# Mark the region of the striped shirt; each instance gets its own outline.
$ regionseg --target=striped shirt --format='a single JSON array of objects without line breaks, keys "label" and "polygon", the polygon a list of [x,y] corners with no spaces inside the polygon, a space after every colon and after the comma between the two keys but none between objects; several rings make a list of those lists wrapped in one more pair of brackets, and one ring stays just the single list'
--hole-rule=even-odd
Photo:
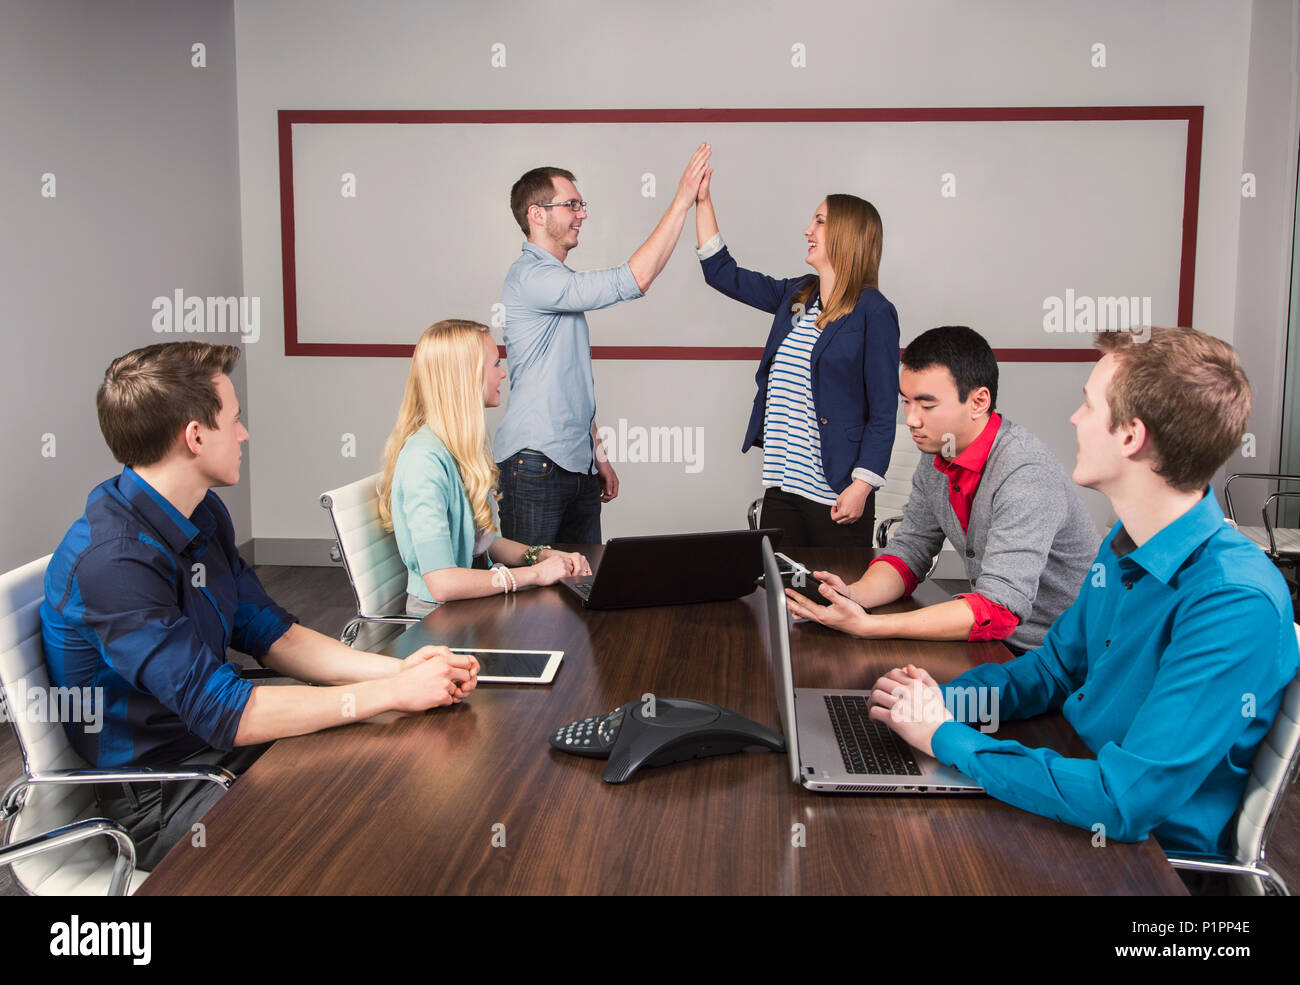
[{"label": "striped shirt", "polygon": [[811,384],[810,357],[820,333],[814,324],[820,311],[819,301],[810,306],[778,348],[769,370],[763,437],[764,452],[762,482],[765,487],[777,486],[783,490],[822,504],[834,505],[838,498],[826,481],[821,453],[819,431]]}]

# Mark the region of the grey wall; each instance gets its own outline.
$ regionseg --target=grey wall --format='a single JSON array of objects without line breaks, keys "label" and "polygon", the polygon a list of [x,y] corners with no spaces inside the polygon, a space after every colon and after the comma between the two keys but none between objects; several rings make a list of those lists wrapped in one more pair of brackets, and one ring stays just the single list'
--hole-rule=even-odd
[{"label": "grey wall", "polygon": [[[250,348],[250,386],[256,423],[275,420],[274,434],[254,428],[253,528],[257,538],[318,538],[328,534],[314,497],[321,491],[373,471],[394,416],[407,366],[401,359],[286,358],[277,342],[281,305],[276,115],[278,109],[428,109],[838,106],[1205,105],[1194,322],[1230,341],[1236,333],[1240,189],[1251,48],[1251,3],[1198,0],[1073,4],[994,0],[979,3],[739,2],[634,4],[485,2],[424,4],[384,0],[366,5],[288,0],[270,4],[239,1],[236,10],[245,284],[263,299],[263,341]],[[754,383],[749,362],[595,362],[599,423],[705,425],[706,468],[689,476],[680,465],[630,464],[619,468],[624,491],[604,512],[605,535],[740,525],[745,505],[758,491],[759,456],[738,454]],[[1009,415],[1033,427],[1069,466],[1076,444],[1067,418],[1077,405],[1086,365],[1013,363],[1003,366],[1002,404]],[[758,210],[764,201],[820,197],[793,173],[775,181],[753,161],[718,161],[718,185]],[[510,225],[504,201],[461,202],[449,186],[447,212],[430,218],[454,235],[479,243],[485,229]],[[619,263],[641,242],[646,229],[605,230],[571,259],[580,269]],[[1110,249],[1106,231],[1062,229],[1038,248],[1087,255]],[[937,268],[932,287],[945,320],[960,320],[969,306]],[[890,249],[907,238],[906,216],[888,215],[881,289],[890,292]],[[582,176],[605,152],[590,141],[574,147],[566,165]],[[676,298],[680,317],[687,320],[708,290],[695,280]],[[899,310],[905,342],[927,327],[916,311]],[[427,321],[481,306],[452,295]],[[1011,211],[1003,222],[1030,238],[1032,216]],[[593,339],[620,314],[617,307],[592,316]],[[1261,82],[1289,90],[1291,78],[1269,65]],[[1085,496],[1099,523],[1110,519],[1104,499]],[[357,458],[340,455],[344,433],[357,435]],[[807,67],[792,67],[792,44],[806,45]],[[1106,44],[1106,68],[1091,67],[1094,43]],[[492,68],[492,45],[505,44],[506,67]],[[989,257],[968,257],[976,271],[997,271]],[[1043,346],[1042,332],[1028,333],[1019,346]],[[1258,419],[1277,418],[1265,395]],[[675,176],[659,175],[662,202]],[[1136,172],[1126,182],[1141,184],[1153,178]],[[496,264],[503,276],[513,249]],[[772,237],[792,232],[773,223]],[[766,327],[755,322],[755,345]]]},{"label": "grey wall", "polygon": [[[1240,246],[1236,263],[1237,295],[1234,341],[1252,383],[1255,403],[1250,430],[1257,440],[1254,457],[1238,455],[1228,461],[1224,471],[1272,471],[1278,468],[1283,387],[1292,268],[1293,211],[1296,191],[1298,41],[1300,37],[1300,6],[1290,0],[1254,0],[1241,172],[1255,175],[1256,197],[1242,197],[1240,204]],[[1262,484],[1247,501],[1262,500]],[[1234,503],[1239,485],[1233,484]]]},{"label": "grey wall", "polygon": [[[0,224],[0,325],[5,345],[0,403],[0,462],[0,510],[6,526],[0,544],[0,571],[49,552],[82,510],[88,490],[120,469],[106,450],[95,416],[94,393],[110,360],[133,348],[173,338],[152,332],[152,300],[181,288],[189,295],[239,295],[241,270],[233,3],[228,0],[147,0],[140,2],[3,0],[0,4]],[[222,491],[241,541],[251,535],[247,473],[239,486]],[[206,44],[206,68],[191,67],[191,44]],[[56,197],[41,197],[42,174],[54,173]],[[46,434],[54,435],[54,457],[42,456]],[[245,369],[234,380],[243,398]],[[197,335],[187,337],[227,342],[232,338]]]}]

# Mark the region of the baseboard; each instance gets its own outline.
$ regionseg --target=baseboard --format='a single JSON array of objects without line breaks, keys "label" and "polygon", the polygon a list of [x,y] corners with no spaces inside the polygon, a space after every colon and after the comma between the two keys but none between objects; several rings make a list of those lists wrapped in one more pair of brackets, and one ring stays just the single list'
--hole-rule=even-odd
[{"label": "baseboard", "polygon": [[336,565],[330,558],[330,550],[336,542],[332,539],[314,538],[253,538],[251,554],[241,547],[241,553],[247,562],[263,565],[313,566],[331,567]]}]

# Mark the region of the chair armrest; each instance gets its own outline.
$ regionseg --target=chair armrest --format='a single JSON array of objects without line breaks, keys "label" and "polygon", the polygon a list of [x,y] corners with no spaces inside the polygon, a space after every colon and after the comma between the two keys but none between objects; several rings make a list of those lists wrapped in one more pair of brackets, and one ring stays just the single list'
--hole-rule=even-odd
[{"label": "chair armrest", "polygon": [[137,769],[115,770],[68,770],[50,771],[22,777],[10,784],[0,802],[0,820],[10,818],[20,810],[29,788],[38,785],[63,784],[163,782],[202,780],[215,782],[227,790],[237,777],[226,769],[214,766],[199,766],[193,768],[166,770],[145,770]]},{"label": "chair armrest", "polygon": [[418,617],[403,615],[371,615],[359,613],[355,618],[368,622],[386,623],[395,624],[413,624],[422,621]]},{"label": "chair armrest", "polygon": [[1177,851],[1165,851],[1165,856],[1173,868],[1177,869],[1239,873],[1248,867],[1234,859],[1224,856],[1216,856]]},{"label": "chair armrest", "polygon": [[1270,546],[1270,556],[1276,558],[1280,556],[1278,552],[1274,532],[1274,526],[1269,522],[1268,511],[1269,504],[1281,498],[1300,498],[1300,491],[1279,491],[1270,495],[1264,502],[1261,513]]},{"label": "chair armrest", "polygon": [[136,854],[134,844],[125,829],[118,823],[106,818],[92,818],[79,821],[38,834],[0,848],[0,864],[10,864],[44,852],[99,836],[109,837],[116,845],[117,853],[108,890],[110,896],[126,896],[135,867]]},{"label": "chair armrest", "polygon": [[1266,479],[1271,480],[1287,480],[1300,482],[1300,475],[1295,475],[1283,473],[1236,473],[1226,478],[1223,489],[1228,519],[1237,523],[1230,493],[1230,487],[1233,481],[1238,478]]},{"label": "chair armrest", "polygon": [[1285,882],[1272,868],[1262,862],[1252,863],[1243,863],[1227,857],[1220,857],[1173,851],[1167,851],[1165,856],[1173,868],[1193,871],[1214,872],[1242,876],[1252,876],[1262,880],[1273,887],[1279,895],[1289,896],[1290,892]]},{"label": "chair armrest", "polygon": [[901,521],[902,517],[890,517],[882,520],[877,524],[875,538],[877,547],[883,548],[887,546],[888,538],[888,533],[891,527]]}]

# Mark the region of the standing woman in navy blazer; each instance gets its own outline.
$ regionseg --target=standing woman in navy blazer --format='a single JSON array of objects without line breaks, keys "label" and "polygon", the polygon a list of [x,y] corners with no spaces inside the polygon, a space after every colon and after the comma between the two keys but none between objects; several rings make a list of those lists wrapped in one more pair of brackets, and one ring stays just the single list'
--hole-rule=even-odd
[{"label": "standing woman in navy blazer", "polygon": [[711,168],[702,180],[697,197],[698,252],[707,284],[724,294],[775,316],[756,376],[757,392],[741,451],[756,445],[764,448],[762,526],[783,529],[783,547],[870,547],[874,522],[874,491],[883,485],[894,438],[898,396],[900,330],[895,307],[876,289],[883,237],[880,215],[870,203],[851,195],[830,194],[817,208],[812,222],[803,234],[808,242],[806,261],[816,273],[782,280],[739,267],[721,241],[710,193]]}]

